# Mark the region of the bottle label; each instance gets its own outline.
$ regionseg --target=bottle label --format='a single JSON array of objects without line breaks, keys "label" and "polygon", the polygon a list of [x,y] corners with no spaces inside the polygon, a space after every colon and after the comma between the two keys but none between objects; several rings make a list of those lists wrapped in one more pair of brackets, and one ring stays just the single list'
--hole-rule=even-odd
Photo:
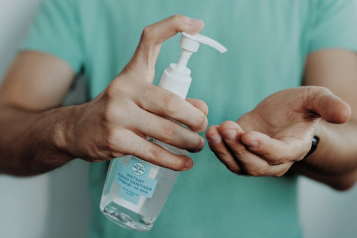
[{"label": "bottle label", "polygon": [[115,179],[116,182],[121,185],[121,188],[118,196],[132,203],[137,205],[141,196],[148,197],[146,198],[151,198],[155,190],[158,181],[148,177],[151,169],[151,165],[140,160],[132,156],[128,168],[123,164],[119,164]]}]

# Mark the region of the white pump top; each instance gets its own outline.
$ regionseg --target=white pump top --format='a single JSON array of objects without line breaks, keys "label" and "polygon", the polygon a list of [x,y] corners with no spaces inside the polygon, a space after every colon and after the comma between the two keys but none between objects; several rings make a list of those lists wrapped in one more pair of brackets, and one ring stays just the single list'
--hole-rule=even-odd
[{"label": "white pump top", "polygon": [[226,52],[228,50],[226,48],[217,42],[205,36],[198,34],[192,35],[182,32],[182,36],[180,41],[180,45],[182,48],[181,54],[179,60],[177,64],[170,64],[169,68],[165,69],[158,87],[164,88],[178,95],[183,98],[186,98],[192,79],[190,76],[191,72],[186,66],[193,52],[197,52],[201,43],[208,45],[216,49],[222,53]]},{"label": "white pump top", "polygon": [[223,53],[227,51],[227,49],[219,43],[216,41],[212,39],[205,36],[199,34],[193,35],[188,34],[184,32],[182,32],[182,36],[180,42],[180,46],[184,49],[193,52],[197,52],[201,43],[205,44],[212,47],[216,49],[221,53]]}]

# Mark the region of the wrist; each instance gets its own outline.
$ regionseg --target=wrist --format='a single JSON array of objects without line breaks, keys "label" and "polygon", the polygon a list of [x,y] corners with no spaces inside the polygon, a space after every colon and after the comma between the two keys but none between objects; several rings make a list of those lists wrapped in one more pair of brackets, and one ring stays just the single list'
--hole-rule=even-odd
[{"label": "wrist", "polygon": [[81,106],[72,106],[60,108],[53,112],[56,119],[53,126],[53,132],[51,136],[53,143],[55,147],[55,150],[62,154],[68,161],[72,160],[77,157],[74,148],[76,148],[75,142],[75,138],[76,132],[75,130],[79,115],[81,114],[82,107]]},{"label": "wrist", "polygon": [[319,144],[314,153],[297,163],[301,164],[300,165],[308,167],[321,174],[332,176],[348,173],[356,169],[355,156],[355,150],[351,150],[353,147],[353,138],[349,135],[357,132],[351,127],[350,123],[346,123],[342,125],[330,124],[322,121],[319,125],[318,130],[320,140]]}]

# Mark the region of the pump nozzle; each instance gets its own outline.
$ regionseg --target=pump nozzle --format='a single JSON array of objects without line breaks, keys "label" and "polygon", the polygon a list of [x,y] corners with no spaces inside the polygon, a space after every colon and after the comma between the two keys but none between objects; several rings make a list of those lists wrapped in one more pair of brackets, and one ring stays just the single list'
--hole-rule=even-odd
[{"label": "pump nozzle", "polygon": [[221,53],[223,53],[227,51],[227,49],[222,45],[216,41],[212,39],[205,36],[199,34],[193,35],[188,34],[184,32],[182,32],[182,36],[181,38],[180,45],[182,48],[192,52],[197,52],[198,49],[200,45],[200,43],[202,43],[212,47],[219,51]]},{"label": "pump nozzle", "polygon": [[212,47],[216,49],[220,52],[223,53],[227,51],[227,49],[216,41],[212,39],[205,36],[199,34],[193,35],[188,34],[184,32],[182,32],[182,36],[180,41],[180,45],[182,48],[180,58],[177,64],[177,69],[182,70],[186,68],[188,61],[192,54],[192,52],[197,52],[200,45],[200,43],[202,43]]},{"label": "pump nozzle", "polygon": [[192,79],[190,76],[191,70],[186,67],[189,60],[193,52],[197,52],[201,42],[212,47],[223,53],[228,50],[223,46],[217,42],[205,36],[198,34],[194,35],[190,35],[186,33],[182,32],[182,36],[180,41],[180,45],[182,48],[180,58],[177,64],[170,64],[169,68],[165,69],[160,82],[159,87],[166,89],[178,95],[183,98],[186,98],[187,93],[191,83]]}]

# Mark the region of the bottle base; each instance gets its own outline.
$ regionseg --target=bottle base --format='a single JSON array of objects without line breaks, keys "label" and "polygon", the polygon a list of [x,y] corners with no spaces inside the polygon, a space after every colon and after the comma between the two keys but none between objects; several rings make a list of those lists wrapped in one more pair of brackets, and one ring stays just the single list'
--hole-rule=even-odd
[{"label": "bottle base", "polygon": [[146,222],[144,218],[138,214],[131,212],[134,214],[127,215],[128,212],[124,213],[115,210],[109,209],[106,206],[102,211],[103,214],[110,220],[123,228],[136,230],[140,232],[144,232],[149,231],[152,227],[154,223],[155,222]]}]

